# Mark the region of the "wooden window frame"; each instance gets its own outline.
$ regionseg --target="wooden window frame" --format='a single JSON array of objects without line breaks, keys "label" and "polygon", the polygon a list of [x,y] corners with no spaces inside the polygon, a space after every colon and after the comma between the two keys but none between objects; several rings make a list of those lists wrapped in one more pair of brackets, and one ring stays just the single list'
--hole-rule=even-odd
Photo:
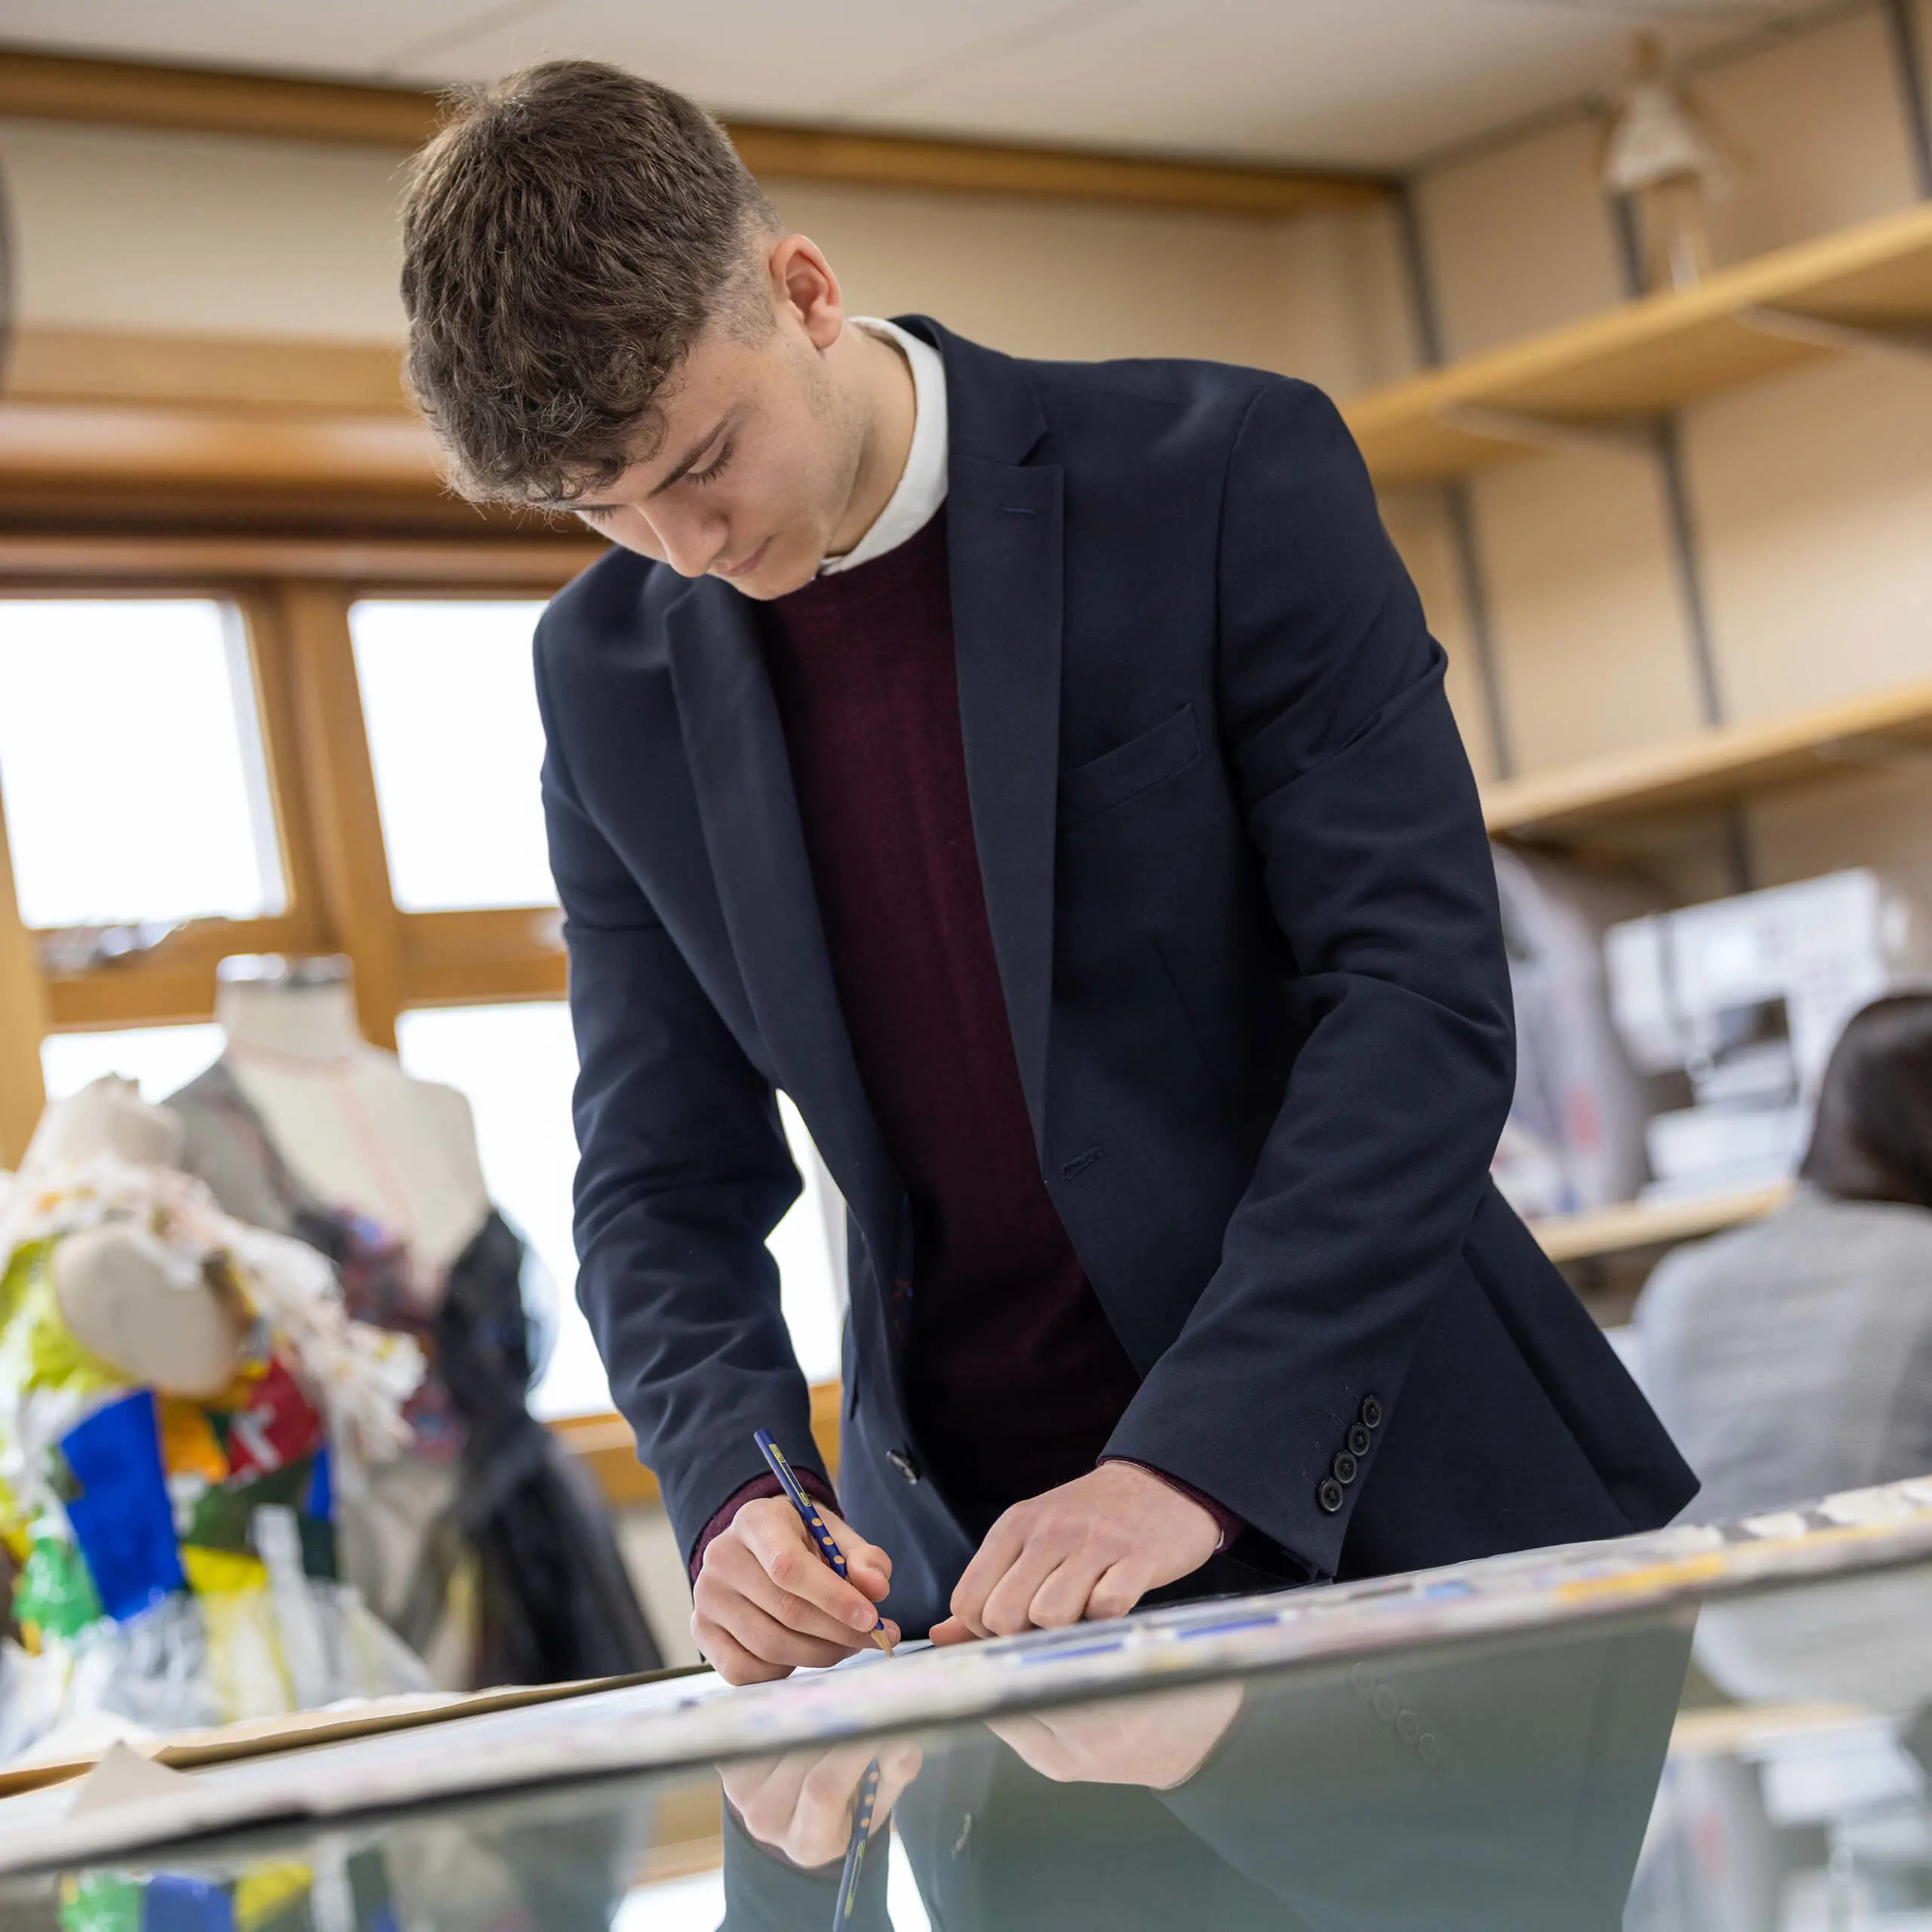
[{"label": "wooden window frame", "polygon": [[51,934],[26,928],[17,909],[0,793],[0,1167],[17,1162],[45,1102],[39,1050],[46,1034],[188,1023],[212,1017],[218,961],[242,952],[341,952],[352,962],[359,1023],[371,1042],[393,1049],[399,1014],[411,1008],[559,999],[566,990],[560,915],[554,906],[405,913],[394,902],[350,631],[349,608],[363,598],[546,598],[599,551],[596,545],[254,540],[81,539],[9,541],[0,552],[0,598],[211,598],[238,611],[244,630],[288,906],[282,913],[257,919],[192,921],[138,958],[79,971],[48,971],[41,951]]}]

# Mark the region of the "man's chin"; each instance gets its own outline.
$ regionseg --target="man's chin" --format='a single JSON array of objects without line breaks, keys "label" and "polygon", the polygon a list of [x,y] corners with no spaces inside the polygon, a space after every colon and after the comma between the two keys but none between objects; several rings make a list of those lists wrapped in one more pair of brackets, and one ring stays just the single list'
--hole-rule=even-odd
[{"label": "man's chin", "polygon": [[794,555],[784,557],[768,557],[761,561],[757,569],[746,576],[725,579],[739,593],[756,601],[770,601],[788,595],[814,580],[817,573],[818,559],[815,557],[801,558]]}]

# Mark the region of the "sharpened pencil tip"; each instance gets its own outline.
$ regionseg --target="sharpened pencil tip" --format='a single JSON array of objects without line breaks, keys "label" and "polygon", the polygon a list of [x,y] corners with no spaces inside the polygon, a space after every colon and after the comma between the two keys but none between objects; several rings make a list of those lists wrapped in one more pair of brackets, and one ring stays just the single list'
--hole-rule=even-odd
[{"label": "sharpened pencil tip", "polygon": [[894,1645],[883,1632],[875,1630],[872,1633],[874,1641],[884,1654],[890,1657],[894,1654]]}]

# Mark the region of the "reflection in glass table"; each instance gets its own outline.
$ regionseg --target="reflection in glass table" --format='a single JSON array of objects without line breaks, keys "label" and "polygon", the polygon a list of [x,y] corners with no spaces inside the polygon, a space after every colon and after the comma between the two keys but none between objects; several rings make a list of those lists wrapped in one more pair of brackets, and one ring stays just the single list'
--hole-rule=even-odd
[{"label": "reflection in glass table", "polygon": [[1201,1683],[672,1773],[570,1785],[161,1849],[121,1864],[0,1882],[0,1921],[12,1932],[643,1932],[727,1926],[738,1932],[824,1932],[834,1925],[855,1799],[869,1764],[880,1767],[873,1845],[842,1923],[855,1932],[1025,1932],[1031,1927],[1139,1928],[1628,1927],[1647,1932],[1872,1927],[1916,1932],[1931,1921],[1932,1567],[1919,1567],[1497,1638]]}]

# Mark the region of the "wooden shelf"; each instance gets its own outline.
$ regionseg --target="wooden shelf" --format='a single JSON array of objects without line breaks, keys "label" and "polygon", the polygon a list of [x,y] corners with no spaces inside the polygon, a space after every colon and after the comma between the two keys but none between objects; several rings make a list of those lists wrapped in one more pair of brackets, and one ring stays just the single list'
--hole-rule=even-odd
[{"label": "wooden shelf", "polygon": [[1932,750],[1932,681],[1923,681],[1823,706],[1788,718],[1712,728],[1673,743],[1637,749],[1490,785],[1482,792],[1485,822],[1493,835],[1573,841],[1608,823],[1669,811],[1734,803],[1756,794],[1856,771]]},{"label": "wooden shelf", "polygon": [[1758,1218],[1781,1205],[1790,1193],[1788,1185],[1781,1185],[1656,1206],[1633,1203],[1531,1223],[1531,1229],[1551,1260],[1561,1263],[1634,1251],[1718,1232]]},{"label": "wooden shelf", "polygon": [[1378,485],[1393,488],[1443,480],[1543,445],[1641,429],[1650,420],[1697,399],[1831,355],[1883,345],[1932,352],[1932,205],[1923,204],[1715,273],[1695,290],[1654,295],[1354,400],[1343,411]]}]

